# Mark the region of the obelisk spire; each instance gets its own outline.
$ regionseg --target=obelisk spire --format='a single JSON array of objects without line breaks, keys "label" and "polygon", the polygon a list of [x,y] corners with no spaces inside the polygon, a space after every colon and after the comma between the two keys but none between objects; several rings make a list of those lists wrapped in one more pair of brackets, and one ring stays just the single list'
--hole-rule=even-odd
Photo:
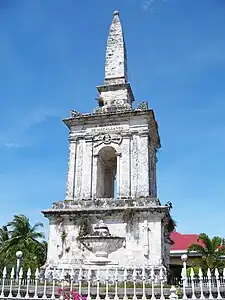
[{"label": "obelisk spire", "polygon": [[127,61],[126,48],[122,28],[119,17],[119,12],[115,10],[112,23],[110,27],[107,43],[106,55],[105,68],[105,84],[119,84],[128,82],[127,75]]},{"label": "obelisk spire", "polygon": [[104,112],[111,112],[124,111],[132,109],[132,103],[134,100],[134,96],[130,85],[128,81],[127,74],[127,59],[126,48],[122,29],[119,17],[119,12],[115,10],[112,23],[110,27],[107,43],[106,55],[105,68],[105,74],[104,85],[98,86],[97,87],[99,94],[98,98],[99,100],[99,108],[97,108],[97,113]]}]

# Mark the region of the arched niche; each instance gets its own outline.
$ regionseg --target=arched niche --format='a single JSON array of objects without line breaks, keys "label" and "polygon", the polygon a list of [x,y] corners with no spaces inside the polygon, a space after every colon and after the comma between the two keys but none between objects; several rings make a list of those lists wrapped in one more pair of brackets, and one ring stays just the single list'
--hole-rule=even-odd
[{"label": "arched niche", "polygon": [[117,169],[117,153],[115,149],[111,146],[105,146],[100,149],[98,153],[97,170],[97,182],[96,197],[99,198],[114,198],[115,196],[115,184]]}]

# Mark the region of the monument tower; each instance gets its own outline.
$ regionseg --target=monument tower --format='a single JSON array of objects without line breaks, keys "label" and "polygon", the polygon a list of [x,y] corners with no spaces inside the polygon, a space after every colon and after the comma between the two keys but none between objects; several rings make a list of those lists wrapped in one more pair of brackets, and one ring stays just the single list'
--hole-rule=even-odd
[{"label": "monument tower", "polygon": [[171,219],[168,208],[161,205],[157,195],[156,172],[156,153],[160,146],[158,129],[153,110],[148,108],[147,102],[142,102],[137,108],[133,108],[134,96],[127,76],[127,57],[126,48],[118,11],[115,10],[108,38],[106,52],[104,85],[97,86],[98,94],[98,107],[91,113],[83,114],[76,111],[71,111],[71,116],[63,121],[69,129],[69,151],[68,174],[66,192],[66,200],[54,203],[51,209],[43,211],[44,215],[49,219],[49,232],[48,253],[46,266],[51,266],[59,269],[84,266],[134,266],[141,265],[152,266],[157,269],[163,266],[167,268],[169,264],[170,243],[168,225]]}]

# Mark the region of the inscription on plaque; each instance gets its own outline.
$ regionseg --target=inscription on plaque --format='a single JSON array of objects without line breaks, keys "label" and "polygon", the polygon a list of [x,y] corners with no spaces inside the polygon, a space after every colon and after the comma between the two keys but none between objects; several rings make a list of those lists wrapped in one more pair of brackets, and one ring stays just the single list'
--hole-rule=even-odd
[{"label": "inscription on plaque", "polygon": [[119,131],[125,130],[130,128],[129,127],[128,125],[118,125],[112,126],[113,125],[109,126],[105,126],[89,128],[86,131],[86,132],[91,133],[110,132]]}]

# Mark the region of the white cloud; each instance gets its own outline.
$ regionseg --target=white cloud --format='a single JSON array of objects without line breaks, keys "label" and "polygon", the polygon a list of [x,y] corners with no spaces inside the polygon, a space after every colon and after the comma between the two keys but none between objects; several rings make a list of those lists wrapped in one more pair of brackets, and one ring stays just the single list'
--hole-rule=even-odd
[{"label": "white cloud", "polygon": [[145,11],[149,11],[147,10],[151,9],[152,6],[155,1],[156,0],[144,0],[142,4],[142,9]]},{"label": "white cloud", "polygon": [[24,147],[24,145],[10,142],[6,142],[8,143],[5,143],[5,147],[10,148],[19,148]]},{"label": "white cloud", "polygon": [[0,130],[0,145],[9,148],[17,148],[26,147],[32,143],[33,136],[31,130],[35,127],[40,125],[52,118],[56,117],[60,118],[62,114],[61,110],[56,108],[40,107],[34,107],[36,108],[29,109],[25,111],[19,113],[15,111],[12,111],[10,121],[6,128]]},{"label": "white cloud", "polygon": [[[148,11],[151,10],[154,4],[155,3],[161,0],[143,0],[142,4],[142,8],[144,11]],[[163,0],[161,1],[165,2],[168,0]]]}]

